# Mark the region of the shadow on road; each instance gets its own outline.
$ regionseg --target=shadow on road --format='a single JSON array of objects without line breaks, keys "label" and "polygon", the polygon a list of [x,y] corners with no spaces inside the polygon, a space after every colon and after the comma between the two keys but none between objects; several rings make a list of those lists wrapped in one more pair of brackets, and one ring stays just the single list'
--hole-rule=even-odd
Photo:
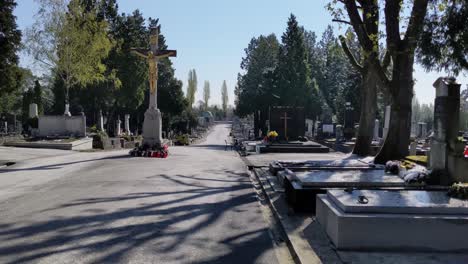
[{"label": "shadow on road", "polygon": [[28,168],[10,168],[0,169],[0,174],[2,173],[6,173],[18,171],[25,171],[46,170],[51,170],[60,169],[65,166],[76,164],[91,162],[105,160],[126,159],[134,158],[133,157],[129,155],[117,155],[119,156],[114,156],[101,158],[82,160],[75,161],[63,163],[53,164],[41,166],[32,167]]},{"label": "shadow on road", "polygon": [[[183,247],[186,240],[191,239],[190,245],[207,252],[208,242],[226,246],[229,250],[226,254],[195,263],[252,263],[271,247],[271,240],[265,227],[254,230],[239,227],[236,235],[215,241],[208,241],[217,237],[201,237],[204,231],[219,220],[227,210],[240,210],[239,206],[258,202],[254,192],[248,190],[253,187],[245,174],[224,171],[232,180],[227,181],[186,175],[154,175],[174,185],[183,186],[179,192],[164,191],[133,193],[117,196],[78,199],[40,212],[53,211],[58,215],[68,208],[74,207],[76,211],[88,212],[81,215],[53,218],[46,221],[28,222],[2,223],[0,233],[0,259],[5,263],[39,262],[43,258],[56,254],[68,253],[97,254],[94,263],[112,263],[125,262],[127,256],[136,248],[144,245],[151,247],[152,255],[173,254]],[[232,194],[225,200],[212,199],[207,202],[206,197],[228,192]],[[121,208],[111,212],[96,208],[96,205],[101,204],[100,208],[104,208],[112,202],[112,208]],[[238,182],[219,187],[203,185],[212,181],[211,185],[221,182]],[[176,258],[184,262],[188,261],[182,252]],[[130,201],[137,206],[128,208]],[[198,244],[192,244],[197,239],[201,239]],[[54,166],[61,166],[67,164],[58,164]],[[147,202],[152,198],[152,203]]]}]

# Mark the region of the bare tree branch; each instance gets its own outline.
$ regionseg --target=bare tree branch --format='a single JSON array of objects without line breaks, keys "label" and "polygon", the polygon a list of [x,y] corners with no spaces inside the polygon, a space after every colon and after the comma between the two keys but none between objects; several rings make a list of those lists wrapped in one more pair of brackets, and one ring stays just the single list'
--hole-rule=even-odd
[{"label": "bare tree branch", "polygon": [[339,19],[332,19],[333,22],[335,22],[347,24],[352,26],[351,22]]}]

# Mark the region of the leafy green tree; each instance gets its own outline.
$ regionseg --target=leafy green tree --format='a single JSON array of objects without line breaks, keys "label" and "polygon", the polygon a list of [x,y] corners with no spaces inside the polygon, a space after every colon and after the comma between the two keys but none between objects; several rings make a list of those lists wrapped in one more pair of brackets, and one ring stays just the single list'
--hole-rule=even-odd
[{"label": "leafy green tree", "polygon": [[0,81],[0,112],[8,112],[12,110],[14,105],[17,100],[21,83],[21,77],[22,79],[21,71],[18,66],[18,59],[17,52],[19,51],[21,43],[21,31],[17,29],[16,18],[13,13],[13,11],[16,6],[16,2],[12,0],[0,0]]},{"label": "leafy green tree", "polygon": [[468,6],[465,0],[454,0],[450,1],[444,0],[439,1],[431,1],[430,8],[428,13],[425,18],[423,30],[418,43],[418,48],[417,57],[419,62],[428,70],[443,70],[457,76],[460,72],[468,70]]},{"label": "leafy green tree", "polygon": [[282,37],[282,44],[280,47],[278,57],[278,84],[277,91],[281,105],[288,106],[305,106],[307,97],[312,93],[311,86],[310,71],[304,39],[303,31],[299,26],[295,16],[291,14],[286,31]]},{"label": "leafy green tree", "polygon": [[195,95],[197,91],[197,77],[195,69],[193,69],[189,71],[188,81],[187,88],[187,92],[186,96],[190,107],[190,109],[195,102]]},{"label": "leafy green tree", "polygon": [[107,33],[108,24],[104,21],[99,21],[97,17],[97,9],[86,11],[79,0],[72,0],[68,3],[62,0],[39,0],[40,7],[34,24],[28,31],[28,50],[34,57],[38,61],[49,67],[49,69],[55,73],[54,75],[62,79],[65,90],[65,101],[68,105],[69,93],[70,88],[77,86],[83,87],[89,84],[106,80],[106,65],[103,64],[103,60],[108,56],[113,44]]},{"label": "leafy green tree", "polygon": [[[241,67],[244,73],[238,75],[238,81],[234,92],[236,97],[235,102],[236,107],[235,111],[238,116],[245,116],[257,112],[256,110],[260,110],[264,113],[260,123],[264,123],[267,118],[268,107],[277,103],[277,97],[274,93],[276,86],[276,69],[278,62],[279,43],[275,35],[271,34],[267,36],[262,35],[257,38],[252,38],[248,46],[245,50],[245,57],[242,58]],[[258,128],[254,130],[259,131]],[[260,128],[264,130],[267,128]]]},{"label": "leafy green tree", "polygon": [[224,79],[221,90],[222,103],[222,107],[224,114],[224,116],[226,116],[228,104],[228,93],[226,81]]},{"label": "leafy green tree", "polygon": [[208,105],[210,97],[210,85],[209,81],[205,81],[204,85],[203,96],[205,107],[206,110],[208,107]]},{"label": "leafy green tree", "polygon": [[[385,142],[375,161],[382,164],[388,160],[404,158],[407,154],[410,136],[411,120],[411,104],[413,96],[413,68],[416,49],[426,14],[429,0],[414,0],[409,12],[403,12],[403,0],[393,1],[388,0],[384,2],[374,1],[360,1],[349,0],[341,2],[344,6],[349,21],[343,20],[343,16],[336,19],[351,25],[356,35],[365,57],[363,66],[350,55],[350,62],[357,68],[362,69],[367,76],[363,78],[365,82],[371,81],[382,86],[391,97],[392,108],[390,122],[390,128]],[[387,52],[385,56],[381,56],[379,46],[380,33],[377,28],[380,23],[379,15],[382,5],[385,17],[385,41]],[[391,65],[391,75],[387,70],[387,65]],[[343,45],[347,55],[352,54],[346,50],[346,45]],[[376,92],[376,89],[368,89],[369,92]],[[362,87],[372,87],[377,85],[366,85]],[[362,107],[361,112],[366,111],[366,107]],[[335,12],[338,16],[344,12]],[[370,96],[365,102],[371,102]]]}]

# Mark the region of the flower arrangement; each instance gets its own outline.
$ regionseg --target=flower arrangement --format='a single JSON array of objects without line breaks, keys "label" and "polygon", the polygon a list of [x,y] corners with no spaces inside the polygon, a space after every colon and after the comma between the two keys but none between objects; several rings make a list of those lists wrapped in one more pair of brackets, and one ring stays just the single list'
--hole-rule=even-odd
[{"label": "flower arrangement", "polygon": [[275,131],[272,131],[268,132],[267,136],[270,138],[274,138],[278,137],[278,133]]}]

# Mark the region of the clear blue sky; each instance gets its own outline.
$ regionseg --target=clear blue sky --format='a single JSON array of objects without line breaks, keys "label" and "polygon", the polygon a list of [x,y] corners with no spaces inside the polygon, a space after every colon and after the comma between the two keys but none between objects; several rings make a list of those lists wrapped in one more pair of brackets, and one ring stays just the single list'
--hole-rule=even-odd
[{"label": "clear blue sky", "polygon": [[[292,12],[297,16],[299,23],[309,30],[315,31],[319,37],[328,24],[332,24],[330,15],[324,7],[328,1],[322,0],[291,0],[287,1],[273,0],[232,0],[228,1],[212,0],[186,1],[176,0],[169,1],[145,0],[132,1],[128,0],[118,0],[119,12],[129,13],[136,9],[140,10],[145,17],[159,18],[162,25],[162,32],[166,37],[169,48],[178,50],[178,57],[172,59],[176,70],[176,76],[184,82],[184,93],[189,69],[195,68],[197,72],[198,78],[198,89],[197,100],[201,99],[204,79],[210,81],[211,87],[211,96],[210,103],[220,104],[221,98],[220,92],[222,81],[226,79],[228,86],[230,103],[233,104],[234,98],[233,92],[235,85],[241,59],[244,54],[244,50],[252,37],[264,34],[275,33],[279,39],[286,26],[287,19]],[[414,89],[419,100],[426,103],[433,102],[435,93],[432,84],[442,73],[426,73],[417,65],[415,71],[416,84]],[[34,0],[18,0],[18,5],[15,12],[19,26],[23,29],[33,23],[33,16],[37,9]],[[28,67],[31,61],[22,55],[22,66]],[[468,82],[468,77],[458,77],[459,82],[465,86]]]}]

